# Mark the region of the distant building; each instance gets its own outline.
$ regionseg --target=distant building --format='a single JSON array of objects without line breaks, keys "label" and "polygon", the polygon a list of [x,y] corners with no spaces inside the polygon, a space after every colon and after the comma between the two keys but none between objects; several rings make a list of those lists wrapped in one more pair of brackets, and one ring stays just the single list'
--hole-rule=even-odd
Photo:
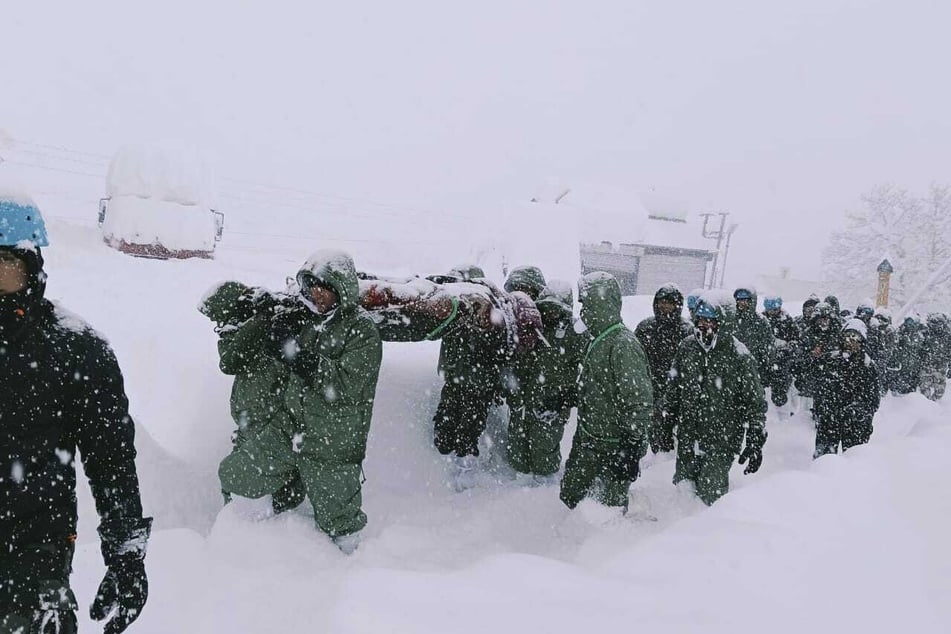
[{"label": "distant building", "polygon": [[[784,268],[774,275],[759,275],[757,288],[761,299],[768,295],[775,295],[784,299],[784,306],[789,312],[796,314],[799,308],[799,304],[813,294],[823,297],[834,292],[842,293],[840,288],[837,292],[831,282],[818,280],[808,280],[793,278],[790,269]],[[846,297],[840,296],[843,308],[853,306],[853,299],[856,303],[861,298]],[[873,288],[872,283],[868,287]]]},{"label": "distant building", "polygon": [[712,243],[702,237],[700,227],[687,221],[684,216],[672,217],[648,215],[632,235],[634,241],[615,244],[608,242],[581,244],[581,265],[583,274],[594,271],[604,271],[612,274],[619,280],[623,295],[650,295],[665,283],[675,282],[685,294],[694,289],[705,287],[716,252],[706,247]]}]

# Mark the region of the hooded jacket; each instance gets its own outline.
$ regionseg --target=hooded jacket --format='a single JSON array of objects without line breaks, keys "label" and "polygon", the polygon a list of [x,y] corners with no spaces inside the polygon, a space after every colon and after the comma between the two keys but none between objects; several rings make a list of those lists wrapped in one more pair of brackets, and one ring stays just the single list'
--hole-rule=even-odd
[{"label": "hooded jacket", "polygon": [[652,419],[653,399],[650,375],[646,356],[633,333],[624,326],[621,317],[622,298],[620,288],[615,278],[607,273],[595,272],[584,275],[579,285],[579,298],[582,303],[581,315],[591,337],[584,353],[578,386],[578,432],[585,441],[614,443],[627,442],[638,446],[642,456],[647,447],[647,432]]},{"label": "hooded jacket", "polygon": [[670,381],[663,404],[663,423],[669,432],[676,428],[676,439],[681,446],[694,446],[698,451],[723,454],[740,452],[745,435],[747,444],[762,448],[766,438],[765,423],[767,404],[754,359],[747,347],[734,336],[735,307],[731,305],[715,305],[719,326],[716,342],[708,352],[694,336],[688,337],[681,346],[673,362]]},{"label": "hooded jacket", "polygon": [[539,268],[532,266],[521,266],[513,269],[506,280],[504,286],[505,291],[511,293],[517,291],[525,292],[533,301],[537,299],[546,286],[546,281],[542,272]]},{"label": "hooded jacket", "polygon": [[121,540],[148,526],[149,520],[143,519],[135,464],[134,423],[130,417],[120,369],[109,345],[80,319],[63,311],[44,298],[45,278],[38,248],[29,264],[31,293],[11,321],[4,315],[5,326],[0,336],[0,523],[0,549],[6,554],[25,544],[37,544],[65,539],[76,533],[76,460],[79,453],[101,520],[100,533]]},{"label": "hooded jacket", "polygon": [[851,354],[842,349],[833,350],[826,355],[818,370],[816,386],[815,413],[820,422],[843,421],[871,424],[872,419],[880,404],[879,371],[874,361],[865,351],[867,340],[862,332],[863,338],[862,349],[857,353]]},{"label": "hooded jacket", "polygon": [[[650,367],[655,406],[660,404],[668,381],[671,364],[682,341],[693,333],[693,325],[682,317],[684,299],[680,290],[675,285],[664,285],[655,293],[653,304],[654,316],[642,320],[635,329],[635,334],[646,355]],[[676,307],[670,316],[665,316],[659,311],[658,303],[666,299],[672,301]]]},{"label": "hooded jacket", "polygon": [[[795,363],[795,368],[797,379],[797,387],[801,395],[809,397],[815,397],[816,383],[831,352],[839,349],[841,345],[842,322],[831,306],[824,302],[820,302],[816,307],[802,336],[800,350]],[[824,317],[829,317],[829,327],[824,330],[819,327],[819,320]]]},{"label": "hooded jacket", "polygon": [[576,333],[573,314],[573,295],[570,288],[562,289],[552,289],[545,287],[535,304],[541,316],[543,338],[536,345],[535,349],[517,357],[515,370],[519,385],[516,401],[520,400],[536,412],[562,411],[576,404],[577,398],[577,379],[582,356],[587,342],[586,336]]},{"label": "hooded jacket", "polygon": [[918,389],[921,374],[926,354],[925,345],[927,329],[917,317],[908,317],[899,328],[896,347],[892,361],[894,368],[894,374],[892,388],[900,394],[906,394],[914,392]]},{"label": "hooded jacket", "polygon": [[273,423],[286,432],[288,424],[283,402],[284,394],[290,371],[287,365],[276,360],[269,352],[269,326],[273,312],[256,301],[257,291],[237,282],[227,282],[218,286],[201,302],[200,311],[218,324],[219,335],[218,348],[221,372],[235,377],[231,395],[231,414],[238,427],[238,439],[246,430],[261,424]]},{"label": "hooded jacket", "polygon": [[922,369],[927,372],[946,374],[951,363],[951,325],[947,316],[941,313],[932,313],[927,315],[924,346],[923,344],[924,353],[922,363]]},{"label": "hooded jacket", "polygon": [[317,252],[300,269],[312,275],[322,284],[334,290],[339,300],[335,308],[323,315],[313,313],[303,320],[303,325],[297,335],[283,345],[283,356],[292,370],[288,380],[285,402],[300,436],[294,441],[298,450],[318,460],[342,463],[360,462],[364,458],[379,371],[382,359],[382,342],[372,320],[359,305],[359,290],[357,274],[352,259],[346,254],[330,250]]},{"label": "hooded jacket", "polygon": [[754,290],[749,289],[752,296],[749,307],[743,310],[737,309],[736,314],[735,335],[737,339],[746,345],[756,361],[757,370],[764,381],[772,364],[773,338],[772,328],[766,319],[756,312],[758,297]]}]

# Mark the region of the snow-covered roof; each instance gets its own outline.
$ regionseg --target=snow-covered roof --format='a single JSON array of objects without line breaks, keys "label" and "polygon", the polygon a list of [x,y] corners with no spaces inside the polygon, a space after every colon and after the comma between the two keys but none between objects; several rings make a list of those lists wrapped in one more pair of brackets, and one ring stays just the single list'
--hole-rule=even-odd
[{"label": "snow-covered roof", "polygon": [[155,144],[129,145],[121,147],[113,157],[107,176],[107,194],[112,197],[123,196],[132,196],[185,205],[215,206],[216,199],[213,173],[209,163],[196,148],[174,142],[163,142]]},{"label": "snow-covered roof", "polygon": [[[610,242],[616,245],[625,244],[695,250],[711,251],[715,249],[716,241],[702,237],[703,219],[698,213],[691,213],[686,205],[672,197],[663,195],[651,190],[633,190],[601,185],[583,185],[572,188],[559,205],[573,209],[585,219],[582,225],[582,241],[588,243]],[[714,230],[719,228],[719,216],[715,216],[711,219]]]}]

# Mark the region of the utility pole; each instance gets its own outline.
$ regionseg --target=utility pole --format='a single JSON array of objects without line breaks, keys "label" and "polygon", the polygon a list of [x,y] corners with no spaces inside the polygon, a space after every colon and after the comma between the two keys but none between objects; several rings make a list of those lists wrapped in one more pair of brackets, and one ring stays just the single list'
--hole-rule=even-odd
[{"label": "utility pole", "polygon": [[[710,289],[715,288],[717,284],[717,270],[721,247],[724,239],[728,235],[725,229],[728,212],[719,212],[718,214],[710,213],[706,213],[700,214],[704,219],[702,234],[704,238],[717,240],[716,251],[714,257],[709,286]],[[714,215],[720,215],[719,229],[708,229],[710,218]]]},{"label": "utility pole", "polygon": [[725,281],[725,276],[727,263],[732,235],[738,227],[738,223],[731,223],[727,231],[726,241],[720,275],[720,280],[719,287],[723,288]]}]

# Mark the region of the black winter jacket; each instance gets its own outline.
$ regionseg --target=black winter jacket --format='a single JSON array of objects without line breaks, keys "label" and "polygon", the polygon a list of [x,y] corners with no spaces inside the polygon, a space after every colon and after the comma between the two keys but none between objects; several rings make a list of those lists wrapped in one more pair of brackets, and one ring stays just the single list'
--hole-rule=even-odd
[{"label": "black winter jacket", "polygon": [[835,351],[825,356],[818,372],[816,384],[815,413],[820,421],[834,421],[870,423],[880,404],[879,375],[876,363],[866,354],[850,355],[841,351]]},{"label": "black winter jacket", "polygon": [[75,459],[78,449],[102,523],[99,531],[122,537],[144,524],[135,464],[134,425],[129,415],[122,375],[110,346],[79,319],[64,314],[49,301],[40,299],[24,325],[0,343],[0,547],[5,554],[22,545],[65,539],[76,533]]}]

